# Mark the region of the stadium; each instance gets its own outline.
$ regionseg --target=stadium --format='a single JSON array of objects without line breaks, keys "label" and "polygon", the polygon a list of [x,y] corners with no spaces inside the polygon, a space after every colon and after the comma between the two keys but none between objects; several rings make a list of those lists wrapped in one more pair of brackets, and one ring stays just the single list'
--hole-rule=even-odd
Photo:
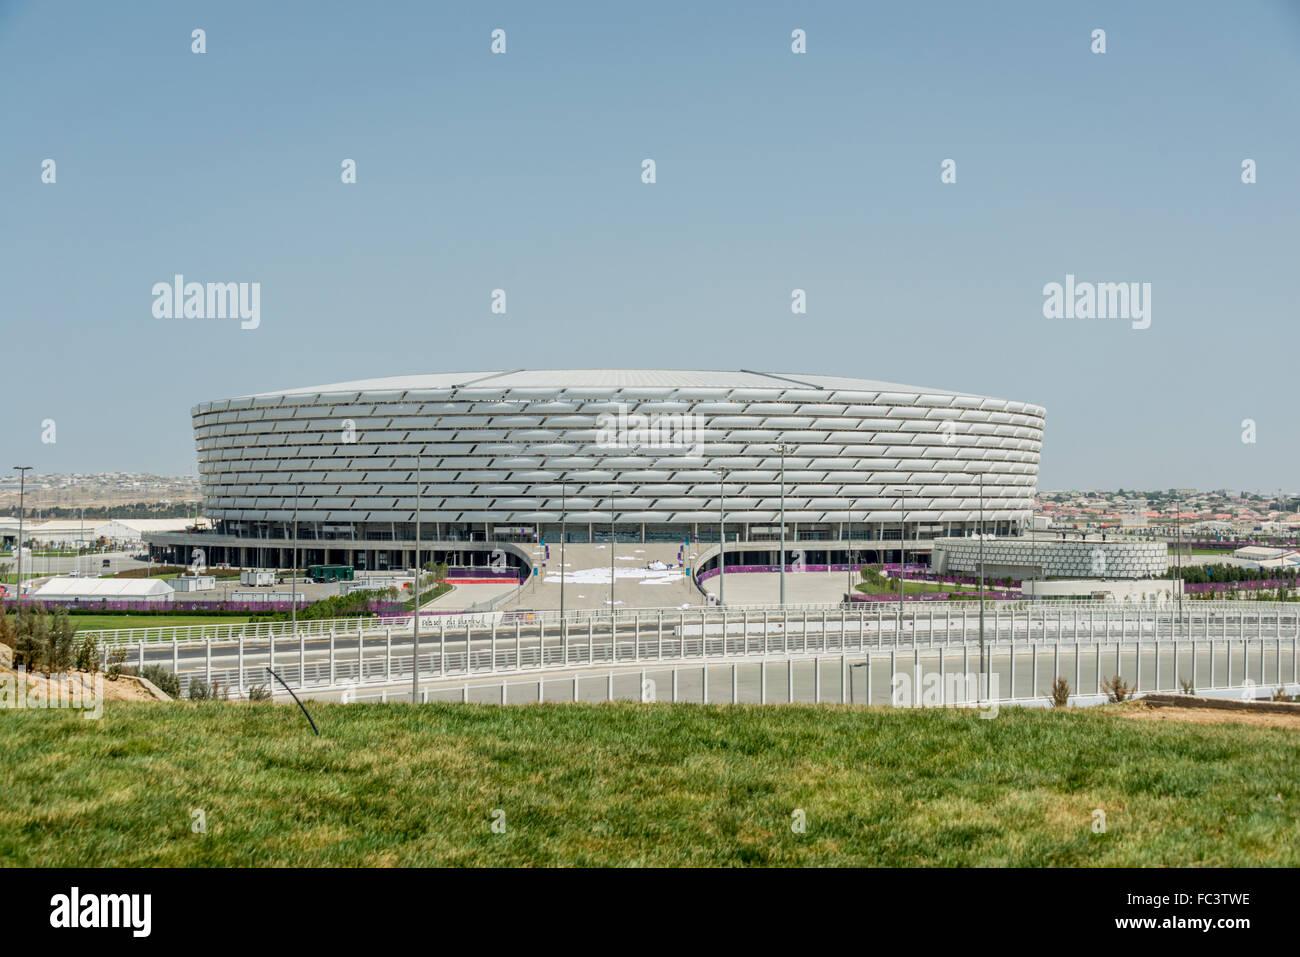
[{"label": "stadium", "polygon": [[776,562],[783,514],[787,544],[800,547],[811,561],[832,561],[851,542],[860,560],[897,561],[900,535],[923,561],[934,538],[968,535],[982,522],[987,534],[1016,537],[1029,524],[1046,410],[1025,402],[864,379],[745,371],[589,370],[513,371],[401,376],[292,389],[202,403],[191,410],[205,514],[214,526],[203,532],[148,534],[152,557],[183,564],[200,544],[209,564],[290,568],[297,548],[299,564],[344,564],[372,571],[415,567],[417,507],[420,520],[420,562],[485,565],[494,551],[527,574],[533,542],[717,543],[724,522],[728,562]]}]

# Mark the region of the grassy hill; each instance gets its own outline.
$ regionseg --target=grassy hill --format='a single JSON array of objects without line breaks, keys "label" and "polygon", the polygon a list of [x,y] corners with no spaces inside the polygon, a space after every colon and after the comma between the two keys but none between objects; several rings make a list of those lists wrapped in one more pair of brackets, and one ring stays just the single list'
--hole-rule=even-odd
[{"label": "grassy hill", "polygon": [[[0,710],[0,865],[122,866],[175,865],[1300,865],[1300,736],[1284,729],[1130,721],[1107,708],[1065,713],[1009,708],[990,721],[968,712],[800,706],[588,705],[494,706],[312,705],[322,736],[316,739],[293,704],[109,704],[100,722],[65,712]],[[1094,808],[1106,812],[1106,833],[1092,831]],[[195,810],[205,814],[207,834],[190,832]],[[791,831],[796,809],[806,814],[806,832]],[[491,830],[496,810],[504,812],[505,833]]]}]

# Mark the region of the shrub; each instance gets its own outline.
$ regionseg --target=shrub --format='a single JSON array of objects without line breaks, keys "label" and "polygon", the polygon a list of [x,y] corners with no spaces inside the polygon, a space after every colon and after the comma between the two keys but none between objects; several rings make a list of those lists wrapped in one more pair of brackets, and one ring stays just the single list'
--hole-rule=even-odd
[{"label": "shrub", "polygon": [[107,666],[106,671],[106,675],[109,680],[115,681],[124,673],[125,669],[124,663],[126,656],[126,650],[120,646],[109,650],[105,657]]},{"label": "shrub", "polygon": [[1194,686],[1194,682],[1181,676],[1179,678],[1179,682],[1181,693],[1185,695],[1194,696],[1196,693]]},{"label": "shrub", "polygon": [[173,698],[179,698],[181,694],[180,680],[177,675],[156,664],[150,664],[141,669],[140,676],[148,680],[164,693]]},{"label": "shrub", "polygon": [[17,632],[15,623],[17,615],[11,615],[0,609],[0,643],[14,650],[17,644]]},{"label": "shrub", "polygon": [[1100,687],[1109,702],[1116,703],[1131,699],[1137,688],[1124,682],[1120,675],[1116,675],[1103,681]]},{"label": "shrub", "polygon": [[77,642],[74,657],[74,666],[76,670],[93,673],[99,671],[99,659],[97,643],[94,638],[87,636]]},{"label": "shrub", "polygon": [[271,700],[271,693],[269,687],[264,684],[250,686],[247,692],[247,699],[251,702],[257,702]]},{"label": "shrub", "polygon": [[1062,677],[1057,677],[1053,683],[1049,692],[1046,697],[1050,704],[1055,708],[1062,708],[1067,707],[1070,691],[1068,681]]},{"label": "shrub", "polygon": [[74,658],[76,626],[72,624],[66,609],[58,608],[49,614],[47,667],[54,672],[61,673],[68,671],[73,665]]},{"label": "shrub", "polygon": [[188,696],[192,701],[206,700],[210,699],[212,695],[212,688],[205,679],[196,677],[191,679],[188,691]]}]

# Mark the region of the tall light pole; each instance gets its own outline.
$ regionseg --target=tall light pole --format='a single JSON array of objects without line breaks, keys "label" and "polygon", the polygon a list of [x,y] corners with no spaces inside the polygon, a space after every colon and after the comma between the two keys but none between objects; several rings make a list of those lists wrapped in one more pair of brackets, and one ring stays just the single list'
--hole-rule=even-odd
[{"label": "tall light pole", "polygon": [[979,507],[979,640],[980,677],[977,681],[977,695],[979,691],[979,680],[985,680],[985,640],[984,621],[985,617],[984,600],[985,578],[983,520],[983,483],[984,471],[977,471],[979,491],[978,503]]},{"label": "tall light pole", "polygon": [[298,564],[298,510],[301,485],[295,485],[295,495],[293,515],[293,566],[291,574],[291,616],[293,633],[297,638],[296,621],[296,606],[297,602],[296,583]]},{"label": "tall light pole", "polygon": [[25,510],[24,506],[25,496],[25,472],[34,469],[29,466],[16,466],[12,468],[20,472],[20,494],[19,529],[17,547],[17,564],[16,593],[17,601],[21,605],[22,591],[22,557],[24,520]]},{"label": "tall light pole", "polygon": [[421,457],[417,452],[416,459],[416,500],[415,523],[415,560],[413,629],[412,705],[419,703],[419,686],[418,671],[421,580],[421,548],[421,494],[422,490]]},{"label": "tall light pole", "polygon": [[718,467],[719,481],[720,533],[719,573],[719,606],[725,605],[725,489],[724,485],[728,469]]},{"label": "tall light pole", "polygon": [[847,581],[846,603],[851,603],[853,586],[853,567],[854,563],[853,558],[851,532],[852,534],[852,510],[850,505],[848,512],[848,516],[846,532]]},{"label": "tall light pole", "polygon": [[897,629],[896,635],[901,636],[902,621],[904,600],[904,574],[906,554],[905,548],[906,532],[906,514],[905,501],[906,495],[914,491],[911,487],[902,486],[889,490],[897,493],[900,498],[900,551],[899,574],[899,603]]},{"label": "tall light pole", "polygon": [[[1176,506],[1175,523],[1176,534],[1175,539],[1175,544],[1177,571],[1177,577],[1180,582],[1177,600],[1177,608],[1179,620],[1179,630],[1181,630],[1182,606],[1181,565],[1181,502]],[[1176,638],[1179,632],[1175,631],[1174,637]]]},{"label": "tall light pole", "polygon": [[785,537],[786,533],[785,512],[785,457],[787,453],[793,451],[793,446],[782,442],[774,447],[780,456],[780,605],[784,607],[786,600],[786,580],[785,576],[786,560]]},{"label": "tall light pole", "polygon": [[565,607],[564,599],[565,553],[565,543],[567,536],[566,526],[567,512],[567,477],[561,479],[562,501],[561,530],[560,581],[560,608],[561,628],[563,628],[563,623]]},{"label": "tall light pole", "polygon": [[615,530],[614,493],[616,486],[613,486],[610,493],[610,595],[609,602],[612,619],[615,609]]}]

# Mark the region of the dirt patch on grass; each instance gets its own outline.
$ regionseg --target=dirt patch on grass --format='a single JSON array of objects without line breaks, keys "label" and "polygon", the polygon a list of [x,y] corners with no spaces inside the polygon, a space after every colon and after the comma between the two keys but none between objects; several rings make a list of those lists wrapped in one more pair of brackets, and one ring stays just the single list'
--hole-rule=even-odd
[{"label": "dirt patch on grass", "polygon": [[[23,675],[28,691],[38,684],[45,700],[51,700],[60,692],[67,697],[68,680],[79,683],[87,692],[93,691],[98,694],[93,685],[95,678],[91,673],[74,671],[62,676],[56,676],[53,680],[40,673]],[[104,701],[152,701],[156,700],[150,692],[137,681],[131,678],[125,677],[112,681],[103,676],[102,683],[102,693]],[[11,681],[17,681],[19,677],[18,673],[10,669],[0,668],[0,673],[8,676]]]},{"label": "dirt patch on grass", "polygon": [[1139,701],[1114,710],[1114,715],[1136,720],[1206,724],[1229,723],[1300,730],[1300,714],[1283,714],[1225,710],[1209,708],[1155,707]]}]

